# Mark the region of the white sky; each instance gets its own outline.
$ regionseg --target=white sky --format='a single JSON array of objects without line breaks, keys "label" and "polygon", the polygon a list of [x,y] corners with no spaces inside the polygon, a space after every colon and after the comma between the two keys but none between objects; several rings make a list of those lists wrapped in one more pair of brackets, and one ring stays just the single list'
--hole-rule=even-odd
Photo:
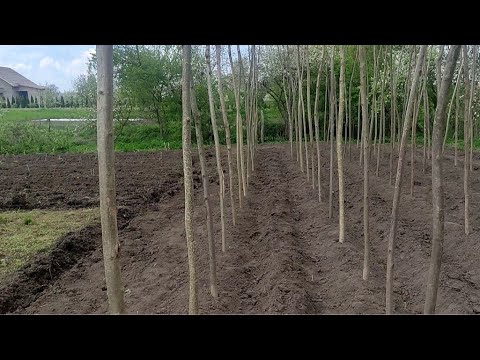
[{"label": "white sky", "polygon": [[95,50],[95,45],[0,45],[0,66],[10,67],[35,83],[39,85],[43,85],[47,82],[50,84],[55,84],[61,91],[72,90],[73,86],[73,80],[81,74],[86,73],[88,59]]}]

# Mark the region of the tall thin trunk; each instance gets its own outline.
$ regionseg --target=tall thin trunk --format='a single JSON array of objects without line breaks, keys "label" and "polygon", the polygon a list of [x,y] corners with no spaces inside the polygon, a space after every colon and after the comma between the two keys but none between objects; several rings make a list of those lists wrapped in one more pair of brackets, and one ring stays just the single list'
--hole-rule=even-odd
[{"label": "tall thin trunk", "polygon": [[423,152],[422,169],[423,173],[425,173],[426,163],[427,147],[428,129],[429,125],[429,121],[428,116],[429,118],[428,107],[427,90],[426,85],[423,92],[424,112],[424,131],[423,135],[424,139],[423,148]]},{"label": "tall thin trunk", "polygon": [[298,90],[298,98],[297,121],[297,132],[298,150],[300,162],[300,167],[302,172],[304,172],[303,154],[302,145],[302,85],[300,69],[300,49],[299,51],[300,46],[298,44],[297,49],[297,68]]},{"label": "tall thin trunk", "polygon": [[375,44],[373,48],[374,56],[374,69],[373,88],[372,97],[373,95],[372,104],[373,102],[372,122],[374,126],[370,127],[370,139],[372,139],[372,129],[373,131],[373,152],[375,153],[376,148],[377,132],[377,124],[378,120],[377,111],[377,94],[376,96],[378,78],[379,66],[378,65],[381,53],[381,47],[377,56],[375,56],[375,51],[376,47]]},{"label": "tall thin trunk", "polygon": [[[446,142],[447,140],[449,129],[449,125],[451,113],[453,105],[453,103],[458,96],[456,96],[459,83],[460,83],[461,74],[463,67],[463,60],[462,58],[461,62],[456,80],[456,82],[453,93],[450,103],[449,108],[447,119],[446,129],[443,141],[442,151],[444,151]],[[457,107],[456,110],[456,117],[457,117],[456,121],[458,120],[458,116]],[[460,56],[461,58],[461,53]]]},{"label": "tall thin trunk", "polygon": [[339,192],[339,242],[344,243],[345,231],[344,208],[344,184],[343,161],[342,136],[344,112],[345,92],[345,61],[344,46],[340,45],[340,60],[339,93],[339,107],[337,123],[337,132],[336,137],[338,170]]},{"label": "tall thin trunk", "polygon": [[[356,56],[354,62],[354,64],[350,80],[349,87],[349,99],[348,104],[349,102],[348,112],[349,122],[348,120],[349,134],[349,143],[348,147],[349,153],[349,159],[351,162],[351,147],[353,138],[352,133],[352,122],[353,124],[352,117],[351,107],[352,101],[352,84],[355,71],[358,59],[358,45],[357,47]],[[358,142],[357,140],[357,144],[358,146]]]},{"label": "tall thin trunk", "polygon": [[232,220],[234,227],[236,224],[236,214],[234,197],[233,184],[233,172],[231,148],[230,126],[228,121],[224,95],[223,90],[222,76],[221,65],[221,50],[220,45],[216,45],[217,74],[218,87],[218,91],[221,105],[222,115],[225,133],[227,149],[228,168],[229,186],[230,199],[232,216]]},{"label": "tall thin trunk", "polygon": [[220,145],[215,111],[215,107],[213,95],[212,84],[212,73],[210,57],[210,47],[211,46],[207,45],[205,54],[207,67],[207,88],[208,92],[210,113],[212,128],[213,133],[214,137],[216,156],[217,170],[219,181],[219,191],[220,207],[221,223],[222,245],[222,251],[225,252],[226,250],[226,237],[225,232],[224,209],[224,179],[221,158]]},{"label": "tall thin trunk", "polygon": [[329,194],[329,218],[332,218],[333,202],[333,175],[334,149],[333,145],[334,141],[334,129],[335,103],[335,96],[334,98],[335,90],[334,60],[335,46],[332,46],[331,62],[330,71],[331,69],[330,78],[330,109],[329,118],[330,140],[330,171]]},{"label": "tall thin trunk", "polygon": [[444,50],[445,46],[440,44],[439,55],[436,62],[436,75],[437,95],[437,105],[438,103],[440,91],[441,81],[441,67]]},{"label": "tall thin trunk", "polygon": [[[361,137],[361,102],[360,98],[361,98],[360,94],[360,90],[359,93],[357,107],[357,149],[358,149]],[[360,160],[362,159],[362,155],[361,157],[362,152],[362,148],[360,146]],[[361,160],[360,162],[360,166],[362,164]]]},{"label": "tall thin trunk", "polygon": [[423,86],[423,82],[422,82],[418,96],[415,99],[414,114],[412,124],[412,138],[411,161],[411,169],[410,194],[413,198],[414,184],[414,173],[415,165],[416,143],[416,131],[418,115],[422,96]]},{"label": "tall thin trunk", "polygon": [[384,133],[385,123],[384,100],[384,95],[386,75],[387,65],[386,59],[387,55],[387,52],[385,48],[384,53],[383,68],[383,72],[381,81],[380,104],[380,126],[378,146],[377,153],[376,172],[376,176],[379,176],[380,159],[381,149],[381,144],[385,139]]},{"label": "tall thin trunk", "polygon": [[[288,118],[289,130],[289,134],[290,150],[291,156],[293,159],[293,131],[292,116],[291,112],[292,112],[290,101],[289,92],[287,92],[286,81],[288,61],[288,51],[287,49],[287,54],[285,58],[283,60],[282,82],[283,88],[286,104]],[[263,141],[263,127],[262,128],[262,143]],[[287,88],[290,90],[290,87]],[[262,125],[263,126],[263,122]]]},{"label": "tall thin trunk", "polygon": [[120,245],[118,239],[115,170],[115,157],[113,131],[113,45],[97,45],[96,49],[97,59],[98,78],[97,101],[97,143],[99,175],[100,208],[102,235],[102,244],[109,310],[110,314],[125,314],[124,293],[121,277],[121,271],[119,261],[119,253]]},{"label": "tall thin trunk", "polygon": [[310,143],[311,165],[311,170],[312,188],[315,189],[315,175],[314,150],[313,152],[314,145],[314,141],[312,121],[311,107],[310,94],[310,81],[311,83],[310,74],[309,53],[308,48],[308,44],[305,49],[306,49],[305,54],[306,60],[307,82],[307,107],[308,121],[310,137]]},{"label": "tall thin trunk", "polygon": [[424,314],[433,314],[435,310],[437,296],[444,236],[444,200],[443,177],[443,171],[442,167],[443,159],[442,142],[446,112],[448,101],[448,94],[451,84],[455,67],[460,51],[461,45],[453,45],[450,49],[447,57],[445,70],[441,84],[437,102],[437,108],[433,127],[432,150],[432,203],[433,223],[431,260],[429,269],[424,310]]},{"label": "tall thin trunk", "polygon": [[390,229],[388,237],[387,273],[386,280],[386,313],[391,314],[393,310],[393,281],[394,251],[398,217],[398,212],[400,201],[400,194],[402,179],[403,166],[406,149],[406,144],[409,130],[411,125],[414,101],[417,95],[417,85],[419,78],[421,69],[425,55],[427,45],[422,45],[419,52],[416,65],[407,106],[400,144],[396,178],[394,192]]},{"label": "tall thin trunk", "polygon": [[454,142],[454,153],[455,151],[454,160],[454,164],[455,168],[457,166],[458,150],[458,120],[460,107],[459,100],[459,92],[457,92],[456,99],[455,118],[455,123]]},{"label": "tall thin trunk", "polygon": [[[250,179],[251,168],[250,164],[250,160],[251,152],[250,154],[251,142],[251,118],[250,103],[251,99],[250,94],[250,90],[252,81],[251,79],[252,75],[253,63],[253,58],[249,58],[250,63],[248,80],[245,87],[245,107],[246,129],[246,141],[247,145],[246,158],[246,172],[247,176],[246,181],[248,187]],[[249,51],[249,57],[250,55],[250,47],[248,47]]]},{"label": "tall thin trunk", "polygon": [[472,48],[473,55],[472,74],[472,80],[471,85],[469,110],[470,112],[469,121],[470,125],[469,134],[470,139],[469,170],[473,172],[473,153],[474,125],[473,127],[474,121],[474,113],[472,110],[472,106],[475,95],[476,73],[477,51],[477,45],[473,45]]},{"label": "tall thin trunk", "polygon": [[[328,67],[326,63],[326,69],[325,74],[326,72],[325,81],[325,91],[324,112],[323,131],[323,141],[326,142],[327,140],[327,109],[328,99],[330,92],[328,89]],[[324,48],[325,52],[327,51]]]},{"label": "tall thin trunk", "polygon": [[393,46],[390,47],[391,61],[391,75],[390,73],[391,81],[391,108],[390,112],[391,122],[390,134],[391,150],[390,154],[389,177],[389,184],[392,185],[393,161],[394,152],[395,148],[395,143],[396,129],[395,131],[396,123],[396,106],[397,108],[396,99],[396,79],[394,76]]},{"label": "tall thin trunk", "polygon": [[464,61],[464,75],[465,91],[464,102],[465,106],[464,117],[464,200],[465,209],[464,214],[465,228],[464,228],[466,236],[470,234],[469,197],[470,199],[469,188],[469,164],[470,156],[469,158],[470,134],[470,97],[471,95],[470,90],[471,90],[470,86],[468,58],[468,52],[467,47],[465,44],[463,47]]},{"label": "tall thin trunk", "polygon": [[238,147],[240,155],[241,175],[242,181],[243,197],[247,195],[247,189],[246,174],[244,156],[243,133],[243,120],[241,116],[241,110],[240,95],[242,86],[243,70],[243,64],[239,45],[237,45],[237,56],[239,64],[239,71],[238,92],[238,96],[237,113],[239,114],[238,133],[240,143]]},{"label": "tall thin trunk", "polygon": [[264,141],[264,122],[265,124],[264,117],[264,113],[262,108],[260,113],[261,115],[261,142],[263,145]]},{"label": "tall thin trunk", "polygon": [[363,171],[364,175],[363,198],[363,206],[364,210],[363,214],[364,226],[364,249],[363,280],[368,280],[369,272],[369,246],[369,186],[369,143],[368,114],[367,103],[368,99],[367,95],[366,80],[365,48],[363,45],[359,45],[359,57],[360,79],[360,96],[362,111],[362,136],[363,158]]},{"label": "tall thin trunk", "polygon": [[215,243],[213,235],[213,220],[211,212],[209,189],[209,180],[206,161],[200,115],[196,100],[195,89],[194,91],[193,75],[190,81],[190,93],[192,113],[194,118],[197,144],[201,171],[203,190],[203,195],[206,212],[207,237],[209,253],[210,281],[210,293],[215,300],[218,296],[217,287],[216,264]]},{"label": "tall thin trunk", "polygon": [[191,105],[190,82],[192,77],[191,70],[191,45],[182,45],[183,56],[182,77],[182,111],[183,115],[182,128],[182,147],[184,175],[185,201],[185,231],[187,244],[187,248],[189,268],[189,314],[198,314],[198,288],[196,274],[195,247],[193,227],[193,190],[192,167],[191,142],[191,129],[190,125],[191,121]]},{"label": "tall thin trunk", "polygon": [[317,75],[314,108],[315,135],[316,139],[317,161],[317,172],[318,190],[318,194],[319,202],[322,202],[321,179],[321,161],[319,140],[319,124],[318,107],[319,97],[320,81],[322,73],[322,69],[325,57],[326,52],[325,51],[325,45],[322,48],[322,58],[321,58]]},{"label": "tall thin trunk", "polygon": [[402,128],[401,121],[401,120],[405,118],[405,114],[408,102],[407,99],[408,96],[411,83],[412,69],[411,70],[412,64],[412,59],[413,61],[416,46],[412,45],[411,47],[408,66],[407,69],[407,78],[405,84],[404,96],[404,100],[401,117],[398,118],[399,122],[398,126],[399,130],[399,143],[400,141],[400,128]]},{"label": "tall thin trunk", "polygon": [[243,175],[241,169],[241,155],[242,149],[240,145],[240,128],[242,123],[240,110],[239,87],[236,82],[234,69],[231,51],[231,47],[229,44],[228,48],[228,52],[232,74],[232,81],[235,99],[236,113],[236,154],[237,174],[238,184],[239,208],[242,208],[243,188]]}]

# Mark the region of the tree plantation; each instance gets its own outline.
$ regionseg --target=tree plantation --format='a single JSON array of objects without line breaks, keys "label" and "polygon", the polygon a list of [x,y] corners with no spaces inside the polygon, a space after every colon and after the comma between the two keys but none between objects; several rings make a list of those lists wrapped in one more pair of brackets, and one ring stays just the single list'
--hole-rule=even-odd
[{"label": "tree plantation", "polygon": [[[479,61],[477,45],[140,45],[98,45],[88,64],[88,74],[78,78],[74,87],[91,120],[83,127],[72,130],[31,127],[9,122],[0,133],[0,198],[0,313],[201,314],[480,314],[480,169],[480,135],[478,69]],[[38,211],[67,211],[100,210],[83,228],[60,234],[34,214]],[[48,246],[31,245],[30,235],[15,236],[14,225],[37,238],[53,234]],[[40,140],[58,144],[60,135],[65,147],[27,146]],[[28,256],[18,250],[32,248]]]}]

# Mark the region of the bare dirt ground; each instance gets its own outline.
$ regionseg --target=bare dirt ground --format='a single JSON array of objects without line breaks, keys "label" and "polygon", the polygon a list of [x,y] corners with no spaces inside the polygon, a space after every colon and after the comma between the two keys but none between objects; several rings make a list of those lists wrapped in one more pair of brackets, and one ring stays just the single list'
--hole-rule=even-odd
[{"label": "bare dirt ground", "polygon": [[[367,283],[362,280],[363,246],[363,174],[357,148],[353,144],[351,161],[346,151],[345,169],[346,233],[345,244],[338,243],[337,185],[335,176],[333,217],[328,219],[329,147],[322,144],[322,205],[318,201],[318,190],[313,188],[290,155],[289,145],[263,145],[258,148],[255,171],[250,180],[248,197],[237,213],[237,226],[232,226],[228,191],[226,197],[227,253],[221,253],[217,178],[213,148],[207,150],[217,248],[219,300],[215,301],[209,296],[208,273],[208,249],[206,239],[205,217],[198,159],[194,161],[195,207],[195,233],[199,282],[199,304],[201,313],[232,314],[298,313],[303,314],[384,313],[387,242],[393,186],[389,185],[389,145],[383,149],[379,177],[374,176],[376,162],[372,156],[370,181],[371,275]],[[188,269],[184,225],[181,151],[117,154],[117,185],[122,276],[126,290],[127,313],[168,314],[186,314],[188,307]],[[0,313],[107,313],[107,304],[99,223],[61,238],[50,254],[40,255],[0,285]],[[95,155],[44,155],[0,157],[0,210],[16,208],[76,208],[98,206],[97,164]],[[471,214],[472,234],[465,237],[463,229],[463,160],[461,155],[458,167],[453,166],[453,152],[448,152],[445,164],[446,232],[437,313],[480,313],[480,197],[479,158],[476,153],[474,171],[471,175]],[[410,154],[405,167],[395,259],[394,301],[396,313],[421,313],[423,309],[425,283],[431,248],[431,174],[429,165],[422,173],[422,148],[417,148],[414,198],[410,196]],[[226,168],[226,153],[223,159]]]}]

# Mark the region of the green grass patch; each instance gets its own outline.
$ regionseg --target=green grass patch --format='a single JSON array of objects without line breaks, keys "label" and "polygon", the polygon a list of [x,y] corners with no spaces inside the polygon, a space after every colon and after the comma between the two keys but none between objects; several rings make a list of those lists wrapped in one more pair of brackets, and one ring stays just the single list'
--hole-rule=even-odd
[{"label": "green grass patch", "polygon": [[91,110],[87,108],[24,108],[26,109],[21,108],[19,109],[3,109],[2,114],[0,121],[4,122],[8,122],[29,121],[43,119],[82,119],[87,118],[91,112]]},{"label": "green grass patch", "polygon": [[99,220],[100,216],[98,207],[93,209],[65,210],[46,210],[18,211],[0,212],[0,279],[6,275],[18,269],[28,261],[34,253],[47,251],[55,242],[58,239],[70,232],[79,230],[92,223]]}]

